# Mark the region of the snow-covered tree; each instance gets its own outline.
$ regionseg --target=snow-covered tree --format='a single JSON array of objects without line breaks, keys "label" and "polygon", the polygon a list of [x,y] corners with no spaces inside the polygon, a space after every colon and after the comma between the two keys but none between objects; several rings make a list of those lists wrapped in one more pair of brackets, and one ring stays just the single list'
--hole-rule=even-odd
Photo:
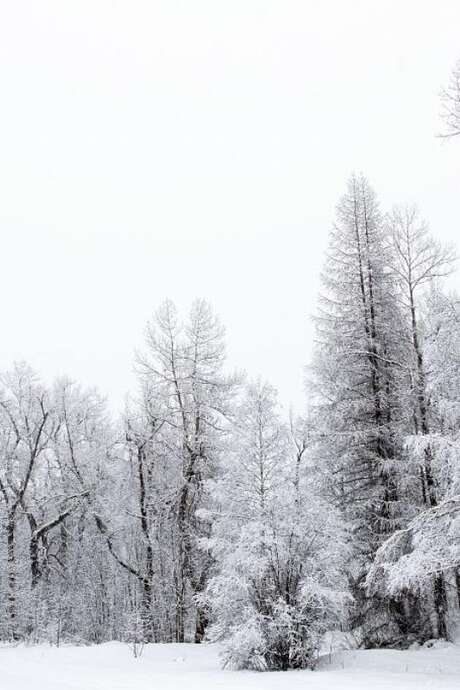
[{"label": "snow-covered tree", "polygon": [[328,473],[330,496],[354,527],[354,550],[348,573],[357,603],[351,625],[361,627],[363,643],[374,644],[374,629],[379,638],[396,635],[399,627],[405,625],[404,612],[382,610],[378,601],[364,601],[362,583],[378,546],[403,523],[405,508],[403,496],[411,477],[403,477],[400,438],[401,428],[406,422],[399,395],[399,385],[404,369],[401,337],[402,321],[395,294],[395,285],[387,269],[392,250],[374,191],[364,177],[352,175],[348,183],[347,191],[337,207],[337,220],[332,230],[322,277],[323,288],[317,318],[317,341],[309,378],[313,392],[318,460]]},{"label": "snow-covered tree", "polygon": [[[93,619],[104,600],[97,586],[96,562],[101,561],[101,551],[89,506],[97,501],[102,488],[101,480],[109,446],[109,428],[103,401],[92,393],[84,393],[68,381],[61,380],[51,389],[44,386],[28,366],[21,364],[1,376],[0,409],[0,485],[5,544],[4,559],[0,558],[5,575],[1,580],[4,589],[2,598],[7,604],[2,627],[6,636],[13,639],[73,639],[81,637],[97,640],[105,638],[107,620],[101,621],[97,632]],[[97,573],[106,580],[108,572]]]},{"label": "snow-covered tree", "polygon": [[30,529],[29,560],[32,588],[36,585],[41,571],[38,553],[38,539],[45,537],[48,530],[44,527],[38,532],[37,520],[33,513],[32,503],[36,502],[36,491],[34,485],[39,486],[49,444],[55,429],[49,396],[32,371],[25,364],[15,365],[13,370],[2,375],[0,394],[0,442],[1,462],[0,487],[6,535],[6,580],[7,624],[8,636],[14,640],[24,635],[28,623],[18,610],[18,592],[27,590],[26,570],[22,569],[18,543],[19,533],[25,531],[28,516]]},{"label": "snow-covered tree", "polygon": [[441,92],[442,118],[445,124],[445,129],[441,136],[445,138],[451,138],[460,135],[460,59],[453,70],[448,84]]},{"label": "snow-covered tree", "polygon": [[186,324],[181,321],[172,302],[166,301],[158,310],[153,321],[148,325],[145,350],[137,357],[142,395],[127,416],[126,427],[127,471],[122,472],[130,488],[125,507],[124,528],[129,526],[131,558],[122,556],[123,540],[121,533],[118,546],[110,535],[113,530],[108,524],[100,522],[115,560],[142,585],[143,620],[149,619],[150,631],[145,639],[173,639],[179,642],[192,638],[199,641],[203,638],[207,621],[205,613],[198,603],[197,595],[204,590],[211,564],[209,557],[198,548],[198,540],[209,534],[209,522],[199,517],[199,510],[208,502],[205,481],[214,475],[225,438],[229,405],[236,380],[224,374],[224,331],[208,304],[201,300],[195,300]]},{"label": "snow-covered tree", "polygon": [[429,294],[425,304],[421,344],[423,371],[423,390],[427,419],[425,433],[414,433],[406,438],[409,455],[417,463],[422,462],[422,479],[426,483],[425,465],[427,454],[432,478],[431,499],[427,501],[428,489],[423,492],[424,499],[421,503],[415,493],[410,496],[416,513],[414,518],[380,547],[367,579],[368,590],[401,597],[410,593],[423,602],[431,623],[431,634],[448,637],[457,618],[460,599],[460,530],[460,356],[460,315],[458,298],[445,296],[438,288],[434,287]]},{"label": "snow-covered tree", "polygon": [[211,538],[205,543],[217,563],[217,573],[209,583],[206,594],[212,622],[209,638],[224,642],[224,662],[232,667],[262,670],[310,667],[314,665],[322,633],[337,620],[344,603],[344,584],[342,580],[343,532],[335,512],[318,494],[315,474],[306,462],[306,442],[297,435],[295,444],[288,428],[280,419],[274,389],[259,381],[248,386],[236,416],[230,453],[225,457],[219,478],[214,484],[214,520]]},{"label": "snow-covered tree", "polygon": [[[424,296],[435,281],[451,272],[455,256],[453,249],[442,245],[431,237],[427,225],[420,217],[415,208],[394,208],[389,218],[388,225],[393,248],[388,269],[398,288],[398,296],[406,326],[408,355],[406,360],[411,381],[405,389],[410,393],[406,398],[406,408],[412,409],[412,428],[408,429],[405,443],[412,461],[416,463],[419,469],[422,509],[436,507],[441,499],[438,484],[435,449],[430,437],[434,430],[433,408],[431,404],[427,381],[428,374],[425,358],[426,332],[424,332],[421,305]],[[447,636],[446,606],[446,586],[442,573],[436,573],[433,582],[433,597],[437,620],[434,632],[443,637]],[[413,504],[418,505],[417,494],[412,494]]]}]

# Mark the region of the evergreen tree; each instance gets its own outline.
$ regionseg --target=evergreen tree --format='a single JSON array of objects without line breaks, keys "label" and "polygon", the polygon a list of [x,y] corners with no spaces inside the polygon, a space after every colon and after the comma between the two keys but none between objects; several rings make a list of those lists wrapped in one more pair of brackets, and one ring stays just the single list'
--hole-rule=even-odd
[{"label": "evergreen tree", "polygon": [[360,627],[363,644],[375,644],[376,638],[396,637],[406,625],[404,613],[396,606],[375,600],[363,601],[363,582],[378,546],[404,521],[405,506],[401,494],[401,426],[405,421],[400,405],[399,384],[403,369],[403,353],[400,346],[401,316],[395,296],[395,286],[387,270],[391,249],[375,194],[365,177],[352,175],[348,183],[347,191],[337,207],[337,221],[333,228],[322,277],[323,286],[317,323],[317,343],[311,374],[315,397],[319,460],[326,464],[330,479],[331,496],[354,526],[354,554],[349,570],[350,583],[357,602],[351,625]]}]

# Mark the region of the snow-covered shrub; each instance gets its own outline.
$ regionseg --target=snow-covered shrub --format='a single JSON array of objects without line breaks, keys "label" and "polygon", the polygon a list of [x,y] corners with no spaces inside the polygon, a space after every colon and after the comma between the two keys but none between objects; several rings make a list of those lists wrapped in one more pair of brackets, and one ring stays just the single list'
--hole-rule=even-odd
[{"label": "snow-covered shrub", "polygon": [[206,594],[212,622],[208,637],[223,642],[224,663],[232,667],[262,670],[314,667],[323,633],[336,622],[347,597],[342,593],[343,532],[334,510],[320,498],[317,479],[306,461],[306,443],[296,443],[278,418],[273,390],[259,383],[249,387],[233,439],[233,451],[229,454],[221,479],[213,487],[217,515],[211,538],[207,543],[217,563],[217,574],[209,583]]}]

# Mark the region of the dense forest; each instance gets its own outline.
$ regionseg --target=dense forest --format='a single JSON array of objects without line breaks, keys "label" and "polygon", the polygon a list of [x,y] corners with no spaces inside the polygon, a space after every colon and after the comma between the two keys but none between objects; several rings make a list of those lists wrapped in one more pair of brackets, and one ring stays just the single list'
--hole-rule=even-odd
[{"label": "dense forest", "polygon": [[[284,414],[271,384],[225,368],[225,331],[207,301],[196,300],[187,316],[180,315],[171,301],[163,302],[148,325],[135,364],[139,384],[120,419],[113,419],[102,396],[63,377],[47,387],[24,362],[0,375],[0,638],[6,640],[95,643],[111,640],[143,642],[223,641],[226,663],[238,668],[277,669],[312,667],[325,630],[348,630],[360,647],[404,646],[438,637],[449,639],[460,613],[460,298],[446,289],[444,279],[455,270],[455,250],[436,241],[416,207],[382,209],[371,185],[363,175],[352,175],[338,204],[325,258],[317,310],[314,354],[305,374],[306,413],[299,416]],[[445,93],[449,137],[460,133],[459,74]]]}]

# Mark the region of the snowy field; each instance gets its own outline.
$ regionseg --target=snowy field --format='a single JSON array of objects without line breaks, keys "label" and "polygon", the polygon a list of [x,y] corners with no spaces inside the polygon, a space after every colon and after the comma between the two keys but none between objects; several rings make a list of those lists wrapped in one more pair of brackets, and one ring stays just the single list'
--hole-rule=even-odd
[{"label": "snowy field", "polygon": [[317,672],[295,671],[272,673],[240,672],[220,669],[217,647],[202,645],[154,645],[144,648],[141,658],[134,658],[131,648],[120,643],[111,643],[92,647],[64,647],[58,648],[46,646],[30,647],[0,647],[0,690],[110,690],[299,690],[386,690],[427,689],[460,690],[460,647],[441,642],[435,648],[406,651],[379,650],[339,652],[322,658]]}]

